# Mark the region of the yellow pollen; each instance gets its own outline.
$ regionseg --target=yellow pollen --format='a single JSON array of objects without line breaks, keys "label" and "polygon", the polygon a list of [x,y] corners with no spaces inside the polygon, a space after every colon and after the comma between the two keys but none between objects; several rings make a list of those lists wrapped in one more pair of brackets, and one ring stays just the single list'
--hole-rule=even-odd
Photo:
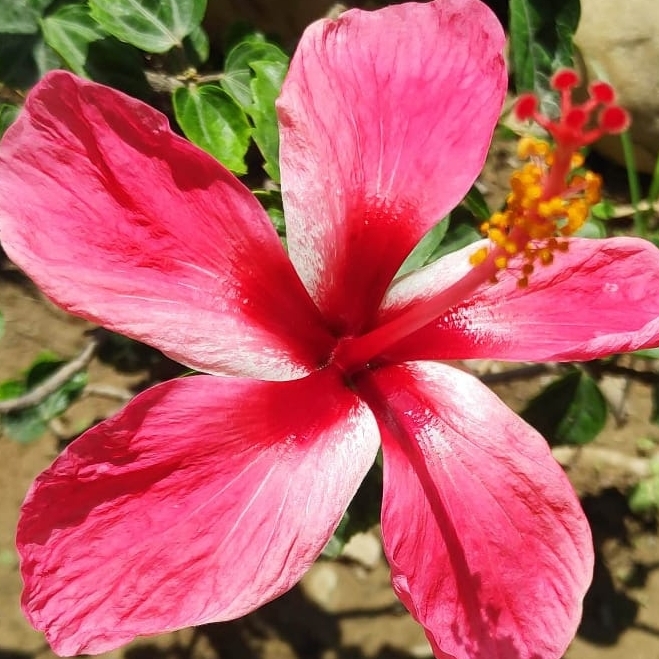
[{"label": "yellow pollen", "polygon": [[577,169],[583,166],[585,161],[584,155],[578,152],[572,155],[571,160],[571,165],[572,169]]},{"label": "yellow pollen", "polygon": [[[534,270],[534,263],[549,265],[553,262],[555,252],[565,252],[569,244],[559,238],[574,235],[587,220],[591,206],[600,200],[601,188],[601,178],[590,171],[579,170],[584,164],[584,157],[578,151],[571,154],[562,153],[559,159],[555,158],[554,150],[547,142],[529,137],[522,137],[518,144],[518,157],[526,162],[510,176],[510,189],[504,210],[493,214],[480,228],[483,235],[489,238],[490,246],[478,249],[470,258],[471,265],[482,265],[491,255],[494,267],[499,270],[514,267],[520,270],[519,287],[526,287]],[[555,162],[566,163],[566,156],[571,168],[558,177],[552,169]]]},{"label": "yellow pollen", "polygon": [[489,251],[487,247],[482,247],[470,256],[470,262],[472,266],[477,266],[483,263],[486,259],[488,255]]}]

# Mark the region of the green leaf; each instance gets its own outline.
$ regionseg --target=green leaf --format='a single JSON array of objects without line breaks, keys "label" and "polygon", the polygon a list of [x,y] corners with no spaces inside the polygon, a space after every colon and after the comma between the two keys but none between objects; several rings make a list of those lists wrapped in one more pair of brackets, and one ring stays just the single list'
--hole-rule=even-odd
[{"label": "green leaf", "polygon": [[628,503],[631,511],[637,514],[652,513],[656,512],[659,508],[659,474],[655,473],[650,477],[639,482],[634,488],[629,496]]},{"label": "green leaf", "polygon": [[38,22],[43,12],[53,0],[2,0],[0,3],[0,33],[5,34],[31,34],[38,31]]},{"label": "green leaf", "polygon": [[593,440],[604,427],[607,415],[607,406],[606,401],[596,382],[581,370],[574,370],[550,384],[531,400],[521,416],[532,425],[552,444],[570,444],[583,445]]},{"label": "green leaf", "polygon": [[12,380],[3,381],[0,385],[0,400],[9,400],[20,396],[24,394],[26,389],[24,381],[12,379]]},{"label": "green leaf", "polygon": [[478,240],[482,239],[482,235],[471,225],[463,222],[450,222],[445,236],[439,247],[434,254],[434,258],[438,259],[448,254],[458,250]]},{"label": "green leaf", "polygon": [[[46,431],[48,422],[64,412],[81,392],[87,382],[87,375],[84,371],[75,374],[58,389],[36,405],[0,416],[4,431],[13,439],[21,443],[27,443],[39,438]],[[23,395],[38,385],[46,378],[66,363],[50,353],[41,353],[30,367],[23,380],[9,380],[0,384],[0,400],[6,400]]]},{"label": "green leaf", "polygon": [[615,206],[608,200],[604,199],[591,207],[591,212],[594,217],[599,220],[609,220],[615,217]]},{"label": "green leaf", "polygon": [[229,169],[239,174],[245,174],[247,169],[244,158],[250,143],[251,128],[245,114],[229,95],[216,85],[209,84],[205,85],[177,88],[172,96],[176,119],[189,140],[215,157]]},{"label": "green leaf", "polygon": [[142,70],[142,59],[139,51],[107,34],[93,19],[87,6],[76,4],[62,5],[57,11],[42,20],[42,31],[47,44],[60,55],[69,68],[79,76],[86,77],[132,92],[139,90],[140,84],[144,82]]},{"label": "green leaf", "polygon": [[491,217],[492,213],[484,197],[475,185],[473,185],[461,203],[481,222],[488,221]]},{"label": "green leaf", "polygon": [[275,107],[275,101],[280,92],[282,84],[288,68],[288,64],[270,61],[259,61],[250,63],[255,75],[251,82],[253,104],[246,109],[254,124],[253,138],[264,158],[264,168],[266,172],[274,181],[279,182],[280,178],[279,163],[279,134],[277,118]]},{"label": "green leaf", "polygon": [[426,265],[431,262],[447,232],[450,222],[450,215],[442,220],[429,230],[404,261],[396,275],[396,279],[403,276]]},{"label": "green leaf", "polygon": [[573,67],[573,43],[572,39],[577,27],[580,15],[580,0],[509,0],[510,16],[510,37],[513,71],[517,92],[528,91],[535,92],[539,97],[543,111],[556,112],[558,108],[557,95],[549,86],[551,75],[561,67]]},{"label": "green leaf", "polygon": [[87,6],[77,5],[64,5],[55,12],[44,18],[41,23],[42,30],[46,43],[57,52],[71,70],[78,75],[86,77],[87,75],[85,68],[90,43],[108,36],[91,17]]},{"label": "green leaf", "polygon": [[283,205],[281,191],[272,189],[274,190],[254,190],[252,191],[265,209],[280,237],[285,237],[286,233],[285,219],[283,209]]},{"label": "green leaf", "polygon": [[210,44],[208,35],[201,25],[195,28],[189,35],[185,37],[183,44],[187,58],[197,66],[203,64],[208,60],[210,53]]},{"label": "green leaf", "polygon": [[605,225],[599,220],[592,218],[585,222],[584,224],[574,235],[579,237],[593,239],[598,239],[605,238],[607,235]]},{"label": "green leaf", "polygon": [[40,33],[27,35],[15,34],[6,35],[0,34],[0,83],[18,89],[27,89],[33,86],[47,71],[61,67],[61,61],[59,57],[50,47],[46,45]]},{"label": "green leaf", "polygon": [[648,349],[643,349],[635,351],[631,353],[634,356],[640,357],[648,359],[659,359],[659,348],[650,348]]},{"label": "green leaf", "polygon": [[221,85],[236,101],[245,111],[253,104],[251,81],[254,74],[251,64],[255,62],[267,62],[278,63],[288,66],[289,58],[282,50],[272,43],[264,41],[262,36],[253,34],[238,43],[231,49],[226,57]]},{"label": "green leaf", "polygon": [[37,408],[32,407],[9,414],[2,415],[2,426],[4,431],[10,438],[19,443],[29,443],[41,437],[47,431],[47,420],[42,419]]},{"label": "green leaf", "polygon": [[266,208],[266,211],[279,236],[285,236],[286,234],[285,217],[282,209],[275,206]]},{"label": "green leaf", "polygon": [[200,26],[206,7],[206,0],[89,0],[92,16],[107,33],[144,51],[154,53],[163,53],[176,46],[182,46],[183,39]]},{"label": "green leaf", "polygon": [[0,136],[2,136],[17,117],[20,109],[16,106],[8,104],[2,104],[0,107]]}]

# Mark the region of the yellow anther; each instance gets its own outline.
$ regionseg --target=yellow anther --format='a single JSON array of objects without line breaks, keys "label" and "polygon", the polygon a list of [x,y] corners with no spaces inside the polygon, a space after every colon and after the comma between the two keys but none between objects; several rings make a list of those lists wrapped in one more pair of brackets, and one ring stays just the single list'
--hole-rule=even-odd
[{"label": "yellow anther", "polygon": [[477,266],[483,263],[486,259],[488,255],[489,251],[487,247],[481,247],[475,252],[470,256],[470,262],[472,266]]},{"label": "yellow anther", "polygon": [[602,180],[600,176],[592,172],[588,171],[584,176],[586,188],[585,186],[584,198],[587,204],[591,205],[591,206],[597,203],[601,200],[601,194]]},{"label": "yellow anther", "polygon": [[530,158],[534,153],[536,139],[526,136],[519,139],[517,147],[517,153],[518,157],[522,160],[526,160]]},{"label": "yellow anther", "polygon": [[567,221],[567,227],[571,230],[565,235],[569,235],[579,230],[583,225],[588,217],[589,207],[585,200],[573,200],[566,209]]},{"label": "yellow anther", "polygon": [[[480,248],[469,258],[473,266],[483,264],[491,254],[495,268],[501,270],[512,267],[519,268],[520,276],[517,284],[523,288],[527,286],[536,264],[549,265],[553,262],[555,252],[565,252],[568,248],[568,243],[557,238],[573,235],[587,220],[590,207],[600,199],[601,189],[601,178],[589,171],[576,174],[574,170],[583,167],[584,157],[578,152],[567,153],[563,151],[558,159],[554,157],[554,150],[548,143],[534,138],[524,137],[518,142],[518,157],[526,162],[510,177],[510,192],[507,196],[505,209],[492,215],[489,220],[481,224],[480,230],[490,241],[490,246]],[[566,170],[566,156],[571,168]],[[558,175],[555,167],[561,168]]]},{"label": "yellow anther", "polygon": [[584,165],[585,159],[583,155],[579,152],[575,152],[571,158],[571,167],[574,169],[578,169]]},{"label": "yellow anther", "polygon": [[496,245],[501,246],[506,243],[506,235],[501,229],[497,228],[492,228],[489,232],[489,236],[490,240],[496,244]]},{"label": "yellow anther", "polygon": [[526,136],[521,138],[518,143],[518,147],[517,151],[518,157],[522,160],[526,160],[532,157],[536,157],[544,159],[550,151],[550,147],[547,142]]},{"label": "yellow anther", "polygon": [[558,197],[554,197],[546,201],[539,202],[538,207],[538,213],[545,218],[550,218],[561,215],[564,210],[564,203],[562,198]]},{"label": "yellow anther", "polygon": [[500,228],[504,228],[508,225],[508,221],[505,213],[495,212],[491,217],[489,222],[490,226]]},{"label": "yellow anther", "polygon": [[543,265],[550,265],[553,261],[553,255],[552,251],[547,248],[539,250],[538,256],[540,261]]}]

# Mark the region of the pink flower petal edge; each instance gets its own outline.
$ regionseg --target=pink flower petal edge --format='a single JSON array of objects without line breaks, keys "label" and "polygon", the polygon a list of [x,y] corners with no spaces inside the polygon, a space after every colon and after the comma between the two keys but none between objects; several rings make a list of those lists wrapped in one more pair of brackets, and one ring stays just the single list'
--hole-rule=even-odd
[{"label": "pink flower petal edge", "polygon": [[[519,361],[582,361],[659,344],[659,299],[648,292],[659,289],[659,250],[647,241],[636,238],[621,237],[601,240],[569,239],[569,251],[558,254],[551,265],[537,267],[527,288],[517,286],[519,276],[514,267],[500,273],[498,282],[484,284],[472,297],[449,309],[436,321],[408,337],[388,352],[387,357],[393,360],[433,359],[452,360],[479,358]],[[424,299],[437,296],[472,270],[469,259],[482,243],[476,243],[443,258],[433,264],[394,283],[388,292],[378,316],[382,322]]]},{"label": "pink flower petal edge", "polygon": [[580,619],[582,599],[592,576],[593,552],[589,526],[566,476],[552,457],[545,440],[504,405],[491,391],[470,375],[441,363],[419,362],[375,370],[366,386],[369,401],[380,422],[384,455],[383,540],[397,594],[425,629],[437,657],[529,659],[561,656],[573,636]]},{"label": "pink flower petal edge", "polygon": [[327,319],[339,331],[358,332],[371,316],[404,258],[425,233],[462,199],[482,167],[508,84],[502,54],[504,31],[491,11],[478,0],[441,0],[434,2],[386,7],[376,12],[348,11],[334,21],[319,21],[307,28],[294,56],[279,99],[281,176],[290,256],[308,290]]},{"label": "pink flower petal edge", "polygon": [[266,214],[250,191],[214,159],[170,131],[166,117],[148,106],[111,89],[60,71],[47,74],[29,95],[24,111],[2,140],[0,148],[0,237],[9,257],[24,269],[47,295],[66,310],[153,345],[184,364],[211,373],[247,374],[266,379],[287,379],[304,375],[317,366],[319,352],[328,346],[329,337],[314,306],[295,273]]},{"label": "pink flower petal edge", "polygon": [[197,376],[160,384],[137,396],[119,415],[96,426],[68,447],[49,469],[39,476],[24,501],[17,539],[25,588],[22,603],[27,617],[37,629],[44,630],[53,649],[61,655],[104,652],[141,635],[242,616],[291,588],[311,565],[330,538],[355,491],[374,460],[380,440],[374,416],[332,369],[302,379],[284,383]]}]

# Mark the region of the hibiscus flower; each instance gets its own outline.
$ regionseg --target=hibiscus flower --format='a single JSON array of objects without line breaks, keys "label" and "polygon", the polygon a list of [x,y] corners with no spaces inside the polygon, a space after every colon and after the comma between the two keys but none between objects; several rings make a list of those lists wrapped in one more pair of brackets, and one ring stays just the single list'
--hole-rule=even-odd
[{"label": "hibiscus flower", "polygon": [[[213,158],[170,131],[166,118],[140,101],[64,72],[50,73],[38,84],[0,146],[0,237],[5,249],[51,299],[68,311],[145,342],[202,373],[156,385],[135,397],[122,411],[77,438],[33,484],[22,508],[17,539],[25,588],[21,604],[29,620],[61,655],[103,652],[143,635],[242,616],[292,588],[325,547],[381,446],[385,465],[381,531],[396,593],[424,628],[437,657],[522,659],[560,657],[575,631],[592,568],[592,538],[577,499],[543,439],[470,374],[442,362],[476,357],[507,360],[581,360],[659,343],[659,256],[654,247],[638,239],[572,240],[520,285],[520,273],[501,260],[495,240],[457,252],[396,282],[399,265],[421,237],[463,197],[482,167],[506,89],[502,30],[491,12],[476,0],[439,0],[366,12],[356,10],[313,24],[302,37],[278,102],[282,188],[287,225],[288,255],[255,196]],[[510,238],[520,251],[532,236],[520,230]]]}]

